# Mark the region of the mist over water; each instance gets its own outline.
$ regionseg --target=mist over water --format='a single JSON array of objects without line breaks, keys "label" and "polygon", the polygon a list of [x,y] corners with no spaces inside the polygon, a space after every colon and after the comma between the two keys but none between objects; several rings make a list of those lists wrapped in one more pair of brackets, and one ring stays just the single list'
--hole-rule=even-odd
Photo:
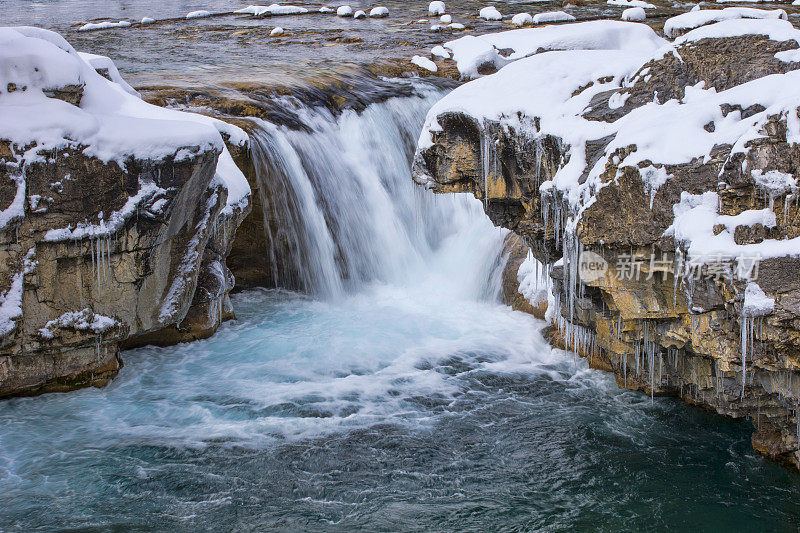
[{"label": "mist over water", "polygon": [[238,319],[225,324],[212,339],[166,348],[147,347],[123,353],[125,367],[109,387],[0,402],[0,530],[64,529],[231,530],[492,530],[657,529],[772,528],[800,521],[798,475],[764,461],[749,446],[750,427],[672,401],[619,390],[608,375],[589,369],[582,360],[548,346],[539,332],[544,323],[497,303],[504,231],[493,227],[474,198],[462,195],[434,196],[413,186],[408,166],[425,112],[441,93],[419,85],[416,96],[394,99],[339,116],[293,103],[307,128],[297,131],[260,122],[252,133],[260,183],[269,188],[270,254],[281,267],[272,273],[277,288],[246,291],[233,297]]}]

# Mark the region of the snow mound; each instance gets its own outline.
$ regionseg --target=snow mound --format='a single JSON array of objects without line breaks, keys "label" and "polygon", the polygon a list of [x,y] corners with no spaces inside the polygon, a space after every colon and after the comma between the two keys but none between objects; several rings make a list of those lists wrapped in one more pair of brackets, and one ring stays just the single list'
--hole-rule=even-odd
[{"label": "snow mound", "polygon": [[709,24],[726,20],[741,19],[782,19],[787,20],[787,15],[785,11],[780,9],[772,10],[763,10],[751,8],[741,8],[733,7],[720,10],[696,10],[667,19],[664,26],[664,33],[667,37],[674,38],[687,31]]},{"label": "snow mound", "polygon": [[573,21],[577,19],[573,16],[563,11],[557,11],[553,12],[549,12],[539,13],[533,16],[533,24],[539,24],[551,22],[558,22]]},{"label": "snow mound", "polygon": [[359,10],[355,12],[353,16],[354,19],[363,19],[367,17],[367,15],[363,10]]},{"label": "snow mound", "polygon": [[150,17],[143,17],[140,22],[140,23],[144,25],[149,24],[156,22],[155,19],[154,19]]},{"label": "snow mound", "polygon": [[349,5],[345,5],[339,7],[336,12],[336,15],[342,17],[347,17],[352,16],[354,11],[353,10]]},{"label": "snow mound", "polygon": [[621,18],[625,21],[642,21],[646,20],[646,13],[644,9],[639,7],[625,9],[622,13]]},{"label": "snow mound", "polygon": [[452,16],[448,14],[447,14],[440,16],[440,22],[444,24],[450,24],[452,21]]},{"label": "snow mound", "polygon": [[481,9],[479,13],[479,17],[486,20],[491,21],[495,21],[502,20],[502,14],[493,6],[489,6]]},{"label": "snow mound", "polygon": [[270,36],[279,36],[283,34],[284,33],[284,29],[281,27],[276,27],[270,32]]}]

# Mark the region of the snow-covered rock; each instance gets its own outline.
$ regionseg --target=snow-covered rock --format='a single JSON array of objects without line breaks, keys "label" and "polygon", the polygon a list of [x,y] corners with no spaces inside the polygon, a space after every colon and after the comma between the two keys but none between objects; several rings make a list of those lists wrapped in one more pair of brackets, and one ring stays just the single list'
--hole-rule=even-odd
[{"label": "snow-covered rock", "polygon": [[533,24],[541,24],[551,22],[564,22],[575,21],[576,19],[574,16],[563,11],[557,11],[553,12],[547,12],[539,13],[533,16]]},{"label": "snow-covered rock", "polygon": [[[209,117],[157,107],[142,101],[107,57],[76,52],[60,35],[39,28],[0,28],[0,197],[7,199],[0,208],[0,254],[4,257],[0,270],[0,396],[25,392],[103,383],[118,371],[118,344],[130,338],[175,328],[174,341],[212,332],[226,315],[222,310],[233,282],[223,264],[236,228],[249,208],[250,188],[227,148],[244,152],[249,138],[241,129]],[[206,287],[202,273],[209,269],[225,273],[223,282]]]},{"label": "snow-covered rock", "polygon": [[256,17],[303,14],[308,13],[308,9],[300,6],[288,5],[272,4],[268,6],[252,5],[234,11],[235,13],[244,14],[250,14]]},{"label": "snow-covered rock", "polygon": [[344,17],[349,17],[353,15],[353,8],[348,5],[344,5],[339,7],[338,7],[336,12],[337,16]]},{"label": "snow-covered rock", "polygon": [[485,20],[492,21],[502,20],[502,14],[493,6],[488,6],[481,9],[479,13],[479,17]]},{"label": "snow-covered rock", "polygon": [[516,26],[533,25],[533,18],[531,14],[527,13],[518,13],[512,17],[512,24]]},{"label": "snow-covered rock", "polygon": [[448,14],[447,14],[440,16],[440,22],[444,24],[448,24],[452,23],[452,16]]},{"label": "snow-covered rock", "polygon": [[430,3],[428,9],[429,14],[438,16],[446,13],[446,8],[444,2],[439,0],[435,0]]},{"label": "snow-covered rock", "polygon": [[644,9],[640,7],[636,7],[625,9],[622,13],[621,18],[625,21],[632,21],[637,22],[646,20],[646,13]]},{"label": "snow-covered rock", "polygon": [[750,8],[737,8],[725,8],[721,10],[695,10],[667,19],[664,26],[664,34],[671,38],[675,38],[686,32],[705,25],[726,20],[739,19],[787,19],[787,15],[785,11],[780,9],[772,10],[765,10]]},{"label": "snow-covered rock", "polygon": [[415,54],[411,60],[411,64],[412,63],[422,68],[431,72],[437,72],[438,68],[436,64],[429,59]]},{"label": "snow-covered rock", "polygon": [[283,34],[284,33],[284,29],[281,27],[275,27],[270,33],[271,36],[279,36]]},{"label": "snow-covered rock", "polygon": [[431,49],[431,54],[438,57],[446,59],[450,59],[451,55],[443,46],[437,45]]},{"label": "snow-covered rock", "polygon": [[78,28],[78,31],[90,31],[107,29],[118,28],[122,28],[131,26],[131,22],[122,20],[124,21],[110,22],[112,21],[106,21],[94,23],[87,23]]},{"label": "snow-covered rock", "polygon": [[188,19],[203,18],[211,16],[213,14],[209,11],[205,10],[195,10],[197,11],[193,11],[186,14],[185,18]]},{"label": "snow-covered rock", "polygon": [[378,6],[371,9],[368,15],[373,18],[383,18],[388,17],[389,13],[388,8],[382,6]]},{"label": "snow-covered rock", "polygon": [[609,5],[625,7],[639,7],[645,9],[652,9],[656,8],[656,6],[642,0],[607,0],[607,4]]},{"label": "snow-covered rock", "polygon": [[367,14],[362,10],[358,10],[353,14],[353,18],[356,19],[363,19],[367,17]]},{"label": "snow-covered rock", "polygon": [[151,24],[155,22],[155,19],[154,19],[150,17],[143,17],[140,22],[142,25]]}]

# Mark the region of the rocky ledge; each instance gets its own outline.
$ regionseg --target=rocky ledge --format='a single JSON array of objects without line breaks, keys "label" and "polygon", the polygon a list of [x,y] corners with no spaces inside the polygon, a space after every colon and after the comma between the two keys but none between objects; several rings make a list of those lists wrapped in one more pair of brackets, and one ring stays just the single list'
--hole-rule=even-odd
[{"label": "rocky ledge", "polygon": [[120,368],[119,348],[148,343],[174,343],[209,336],[232,312],[228,296],[234,281],[225,263],[237,227],[249,209],[250,189],[227,148],[243,151],[248,136],[238,128],[207,117],[147,105],[122,79],[108,58],[78,53],[56,33],[32,28],[4,28],[0,30],[0,298],[0,397],[63,390],[106,383]]},{"label": "rocky ledge", "polygon": [[[756,429],[751,440],[758,451],[779,461],[800,467],[800,276],[800,228],[796,177],[800,171],[800,34],[780,11],[743,10],[722,18],[719,11],[695,11],[665,23],[667,40],[641,24],[605,21],[579,23],[482,36],[483,44],[446,50],[464,72],[478,78],[448,94],[429,114],[415,161],[415,181],[439,193],[470,192],[482,200],[489,218],[520,235],[532,253],[519,272],[528,298],[547,290],[551,340],[586,357],[592,366],[613,372],[620,386],[655,395],[672,395],[733,417],[751,419]],[[539,267],[546,273],[538,290],[529,273]]]}]

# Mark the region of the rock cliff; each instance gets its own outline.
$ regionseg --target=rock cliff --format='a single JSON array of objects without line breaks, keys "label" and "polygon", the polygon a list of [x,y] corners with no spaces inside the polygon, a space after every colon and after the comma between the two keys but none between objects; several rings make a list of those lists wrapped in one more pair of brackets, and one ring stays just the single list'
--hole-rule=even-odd
[{"label": "rock cliff", "polygon": [[209,336],[232,312],[228,297],[234,281],[225,263],[236,228],[249,209],[249,189],[225,144],[241,150],[248,140],[242,130],[206,117],[159,108],[143,102],[120,77],[110,59],[78,53],[56,33],[32,28],[5,28],[0,31],[0,290],[0,397],[63,390],[106,383],[120,368],[119,348],[146,343],[173,343]]},{"label": "rock cliff", "polygon": [[[751,419],[756,429],[751,440],[758,451],[779,461],[800,467],[800,311],[798,193],[796,177],[800,171],[800,90],[800,33],[777,12],[763,20],[683,20],[665,26],[682,28],[673,42],[642,34],[641,25],[629,24],[636,36],[620,37],[626,30],[611,22],[570,24],[574,37],[550,46],[537,28],[497,35],[496,42],[535,42],[495,74],[467,83],[442,100],[429,114],[415,161],[415,180],[437,192],[470,192],[482,200],[489,218],[520,235],[550,276],[550,340],[586,356],[591,365],[614,373],[619,385],[654,395],[672,395],[733,417]],[[624,45],[645,39],[657,47]],[[613,25],[618,38],[608,39],[609,24]]]}]

